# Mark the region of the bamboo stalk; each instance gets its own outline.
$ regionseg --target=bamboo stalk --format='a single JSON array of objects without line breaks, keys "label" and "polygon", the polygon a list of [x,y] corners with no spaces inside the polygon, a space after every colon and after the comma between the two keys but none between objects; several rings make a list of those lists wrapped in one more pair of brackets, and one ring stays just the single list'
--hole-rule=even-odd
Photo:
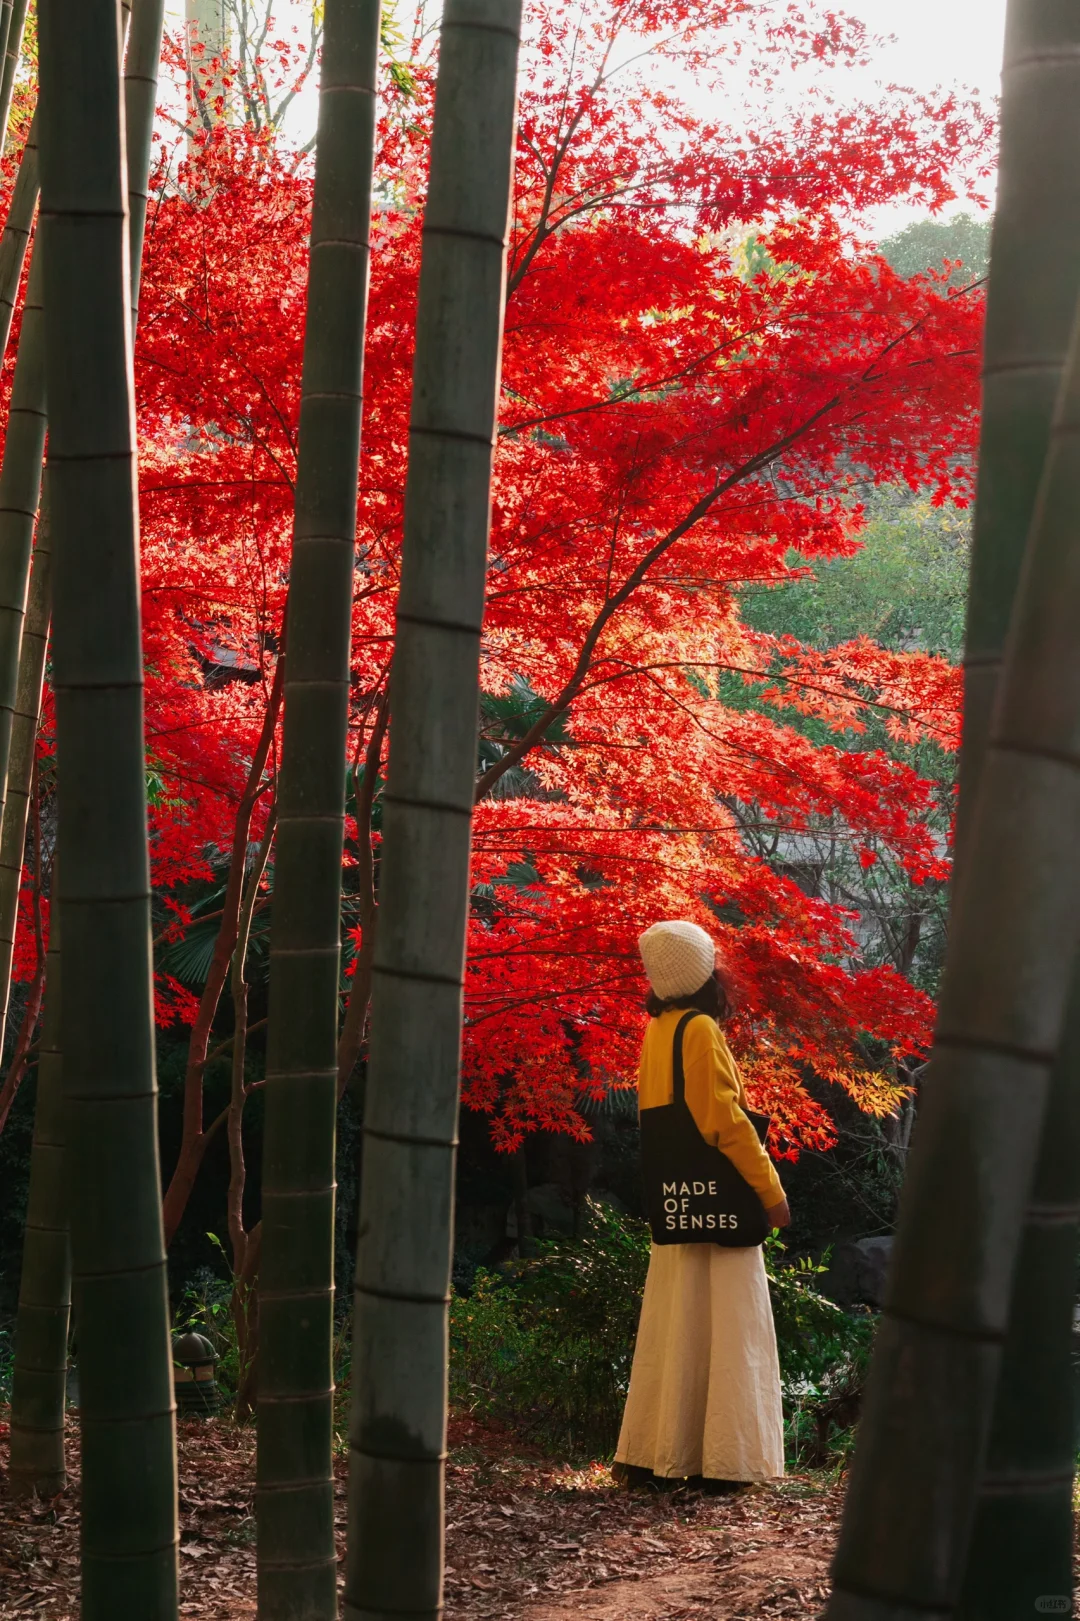
[{"label": "bamboo stalk", "polygon": [[[1050,420],[1066,357],[1080,282],[1080,174],[1072,156],[1080,147],[1080,20],[1072,8],[1010,0],[1005,38],[998,191],[993,231],[984,372],[984,404],[968,620],[958,857],[961,862],[982,766],[985,735],[999,679],[1007,623],[1049,440]],[[1080,988],[1073,989],[1065,1038],[1053,1070],[1040,1154],[1025,1220],[989,1444],[959,1612],[973,1621],[1006,1621],[1035,1611],[1037,1599],[1071,1592],[1074,1431],[1071,1358],[1080,1168]]]},{"label": "bamboo stalk", "polygon": [[49,943],[43,1030],[37,1069],[37,1091],[28,1201],[15,1341],[12,1394],[9,1479],[13,1495],[53,1496],[66,1486],[64,1439],[68,1327],[70,1311],[70,1266],[64,1180],[64,1121],[59,1019],[61,987],[60,929],[54,916]]},{"label": "bamboo stalk", "polygon": [[[44,332],[41,251],[32,262],[16,359],[8,424],[0,467],[0,818],[4,817],[11,752],[12,730],[18,695],[23,624],[26,612],[35,522],[39,506],[46,427]],[[10,986],[10,965],[0,981],[0,1042],[2,1046]]]},{"label": "bamboo stalk", "polygon": [[912,1146],[885,1309],[879,1326],[834,1572],[830,1621],[882,1621],[910,1613],[950,1616],[958,1604],[1001,1361],[1023,1215],[1036,1162],[1051,1067],[1060,1040],[1080,930],[1080,858],[1074,832],[1080,813],[1080,645],[1074,631],[1080,608],[1080,326],[1076,327],[1012,621],[996,711],[968,835],[970,846],[954,904],[937,1037]]},{"label": "bamboo stalk", "polygon": [[14,0],[13,6],[7,7],[9,14],[3,42],[3,66],[0,75],[0,154],[3,150],[7,136],[13,97],[15,77],[21,52],[28,5],[28,0]]},{"label": "bamboo stalk", "polygon": [[137,331],[139,295],[152,154],[153,133],[164,24],[165,0],[133,0],[124,69],[124,112],[127,149],[132,333]]},{"label": "bamboo stalk", "polygon": [[258,1456],[257,1467],[259,1621],[337,1616],[332,1460],[335,1141],[342,851],[355,541],[380,12],[378,0],[326,0],[292,557],[288,606],[284,717],[271,937],[259,1296]]},{"label": "bamboo stalk", "polygon": [[520,0],[448,0],[443,15],[419,295],[401,585],[390,693],[392,736],[381,848],[379,921],[375,947],[354,1328],[346,1621],[389,1621],[390,1617],[436,1618],[442,1604],[447,1325],[469,853],[478,727],[479,641],[483,613],[514,144]]},{"label": "bamboo stalk", "polygon": [[[46,414],[40,273],[31,269],[10,410],[18,432],[8,428],[0,471],[0,1047],[6,1021],[27,815],[51,609],[51,556],[46,513],[41,509],[28,594],[24,574],[30,570],[26,553],[40,496]],[[138,0],[132,14],[125,68],[126,125],[135,143],[128,167],[129,189],[133,334],[137,323],[138,292],[156,90],[164,14],[163,0]],[[15,681],[11,682],[11,659],[18,659]]]},{"label": "bamboo stalk", "polygon": [[[78,1321],[82,1455],[82,1614],[85,1621],[135,1614],[147,1621],[173,1621],[177,1613],[177,1537],[174,1405],[157,1145],[135,470],[128,231],[120,73],[121,31],[117,0],[40,0],[42,232],[45,272],[47,389],[50,403],[50,491],[55,559],[53,657],[60,811],[58,896],[65,956],[61,1027],[66,1108],[65,1178],[70,1208],[74,1303]],[[125,1354],[118,1355],[116,1324],[122,1322]]]},{"label": "bamboo stalk", "polygon": [[[0,832],[0,983],[9,988],[30,796],[40,712],[51,611],[51,585],[52,561],[47,504],[43,499],[34,549],[32,571],[20,651],[18,676],[12,719],[6,796]],[[5,1019],[8,989],[3,990]]]},{"label": "bamboo stalk", "polygon": [[40,817],[38,802],[37,774],[35,769],[32,784],[32,795],[35,807],[33,868],[31,892],[36,961],[7,1074],[0,1089],[0,1134],[5,1127],[13,1101],[29,1066],[30,1054],[43,999],[47,954],[44,933],[42,904],[44,873]]},{"label": "bamboo stalk", "polygon": [[26,255],[39,197],[38,116],[35,111],[20,162],[0,244],[0,363],[6,353]]},{"label": "bamboo stalk", "polygon": [[[12,0],[3,0],[0,4],[0,63],[5,59],[10,34],[12,15]],[[0,143],[0,150],[2,150],[2,143]]]}]

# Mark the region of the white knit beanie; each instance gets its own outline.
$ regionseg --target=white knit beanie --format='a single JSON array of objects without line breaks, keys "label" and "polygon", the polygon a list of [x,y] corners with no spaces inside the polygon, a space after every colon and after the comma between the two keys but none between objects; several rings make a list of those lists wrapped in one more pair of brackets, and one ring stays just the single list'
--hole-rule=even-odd
[{"label": "white knit beanie", "polygon": [[661,1000],[693,995],[708,981],[716,966],[716,948],[706,930],[688,920],[672,920],[655,923],[639,937],[639,948],[651,987]]}]

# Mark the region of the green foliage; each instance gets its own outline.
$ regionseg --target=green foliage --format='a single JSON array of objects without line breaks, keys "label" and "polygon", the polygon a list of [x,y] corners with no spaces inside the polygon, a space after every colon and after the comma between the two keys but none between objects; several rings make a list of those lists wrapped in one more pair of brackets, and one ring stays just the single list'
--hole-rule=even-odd
[{"label": "green foliage", "polygon": [[586,1203],[586,1227],[582,1238],[538,1243],[539,1254],[500,1274],[478,1270],[468,1299],[455,1295],[451,1304],[450,1398],[458,1406],[509,1422],[532,1439],[572,1454],[612,1452],[628,1385],[633,1346],[649,1254],[649,1232],[644,1223],[620,1216],[608,1207],[591,1200]]},{"label": "green foliage", "polygon": [[765,1242],[765,1260],[777,1335],[785,1418],[785,1449],[789,1463],[795,1466],[819,1466],[842,1463],[850,1448],[872,1342],[873,1318],[869,1313],[853,1315],[821,1295],[815,1282],[828,1268],[828,1253],[816,1262],[805,1257],[784,1263],[785,1245],[775,1233]]},{"label": "green foliage", "polygon": [[[593,1201],[586,1201],[586,1231],[581,1238],[541,1243],[538,1256],[498,1272],[479,1270],[468,1298],[456,1293],[451,1304],[450,1392],[453,1404],[512,1425],[518,1433],[566,1455],[610,1455],[615,1446],[627,1390],[650,1248],[648,1225]],[[842,1396],[855,1403],[870,1340],[870,1318],[854,1318],[818,1293],[815,1283],[826,1262],[783,1262],[784,1245],[772,1238],[765,1253],[775,1316],[790,1450],[793,1458],[826,1462],[847,1416]]]},{"label": "green foliage", "polygon": [[928,219],[914,222],[881,242],[879,252],[899,275],[910,278],[931,269],[940,270],[945,260],[962,262],[962,268],[953,272],[949,279],[951,285],[962,286],[986,275],[989,265],[990,221],[959,212],[947,221]]},{"label": "green foliage", "polygon": [[14,1350],[12,1334],[7,1327],[0,1325],[0,1404],[6,1404],[10,1401],[12,1384]]},{"label": "green foliage", "polygon": [[[954,507],[937,507],[901,488],[869,489],[865,493],[866,523],[859,536],[860,548],[852,557],[807,565],[802,577],[774,588],[754,587],[743,593],[742,606],[747,625],[770,634],[791,636],[823,651],[864,635],[895,651],[927,652],[958,661],[962,653],[970,540],[968,514]],[[805,834],[789,839],[761,826],[758,808],[749,806],[744,835],[753,852],[818,898],[856,911],[860,953],[866,966],[888,963],[930,994],[935,995],[944,955],[947,890],[939,880],[915,885],[883,841],[874,843],[875,864],[863,867],[858,848],[861,840],[834,817],[820,818]],[[869,710],[863,733],[834,734],[819,719],[784,713],[784,723],[800,728],[814,743],[838,745],[858,752],[880,749],[940,786],[928,821],[944,851],[953,808],[954,758],[928,737],[914,744],[893,739],[883,717]],[[720,692],[725,702],[760,708],[761,697],[735,673],[721,677]],[[788,565],[797,566],[804,560],[792,554]]]},{"label": "green foliage", "polygon": [[894,489],[867,492],[867,522],[860,534],[861,549],[853,556],[813,565],[813,574],[776,588],[756,587],[744,593],[742,601],[747,624],[767,633],[792,635],[814,647],[827,648],[864,635],[891,649],[928,651],[958,661],[962,651],[970,540],[968,515],[953,507],[935,508],[927,498]]},{"label": "green foliage", "polygon": [[[217,1359],[216,1378],[223,1395],[228,1398],[234,1395],[239,1385],[240,1363],[236,1327],[231,1309],[232,1283],[219,1277],[207,1267],[200,1267],[192,1275],[182,1293],[173,1318],[173,1334],[194,1331],[202,1334],[210,1341]],[[224,1256],[224,1248],[216,1235],[211,1233],[206,1235]]]},{"label": "green foliage", "polygon": [[[535,692],[521,675],[512,678],[506,691],[500,694],[482,692],[480,699],[480,726],[478,744],[478,766],[481,774],[502,758],[510,746],[524,737],[547,712],[548,700]],[[494,787],[493,798],[513,798],[525,794],[545,798],[540,780],[527,766],[513,766],[507,771]],[[556,748],[566,742],[568,734],[566,716],[556,717],[547,730],[545,747]]]}]

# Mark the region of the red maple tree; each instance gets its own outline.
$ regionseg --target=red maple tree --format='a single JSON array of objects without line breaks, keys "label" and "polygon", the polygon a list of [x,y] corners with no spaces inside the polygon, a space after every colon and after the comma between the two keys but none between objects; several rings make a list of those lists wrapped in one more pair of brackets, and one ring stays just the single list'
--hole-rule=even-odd
[{"label": "red maple tree", "polygon": [[[934,787],[886,752],[849,746],[871,711],[899,738],[955,745],[960,687],[944,661],[858,642],[825,654],[749,631],[739,616],[742,586],[790,578],[792,552],[813,561],[856,549],[866,484],[901,483],[966,500],[976,424],[981,294],[895,275],[850,226],[859,209],[902,198],[939,208],[959,171],[978,177],[990,135],[986,116],[952,97],[892,92],[870,107],[837,106],[817,80],[797,113],[762,111],[791,72],[841,70],[873,48],[860,24],[808,5],[711,0],[706,5],[547,1],[531,8],[523,82],[482,675],[484,694],[466,1002],[465,1103],[488,1112],[500,1147],[539,1127],[585,1134],[580,1098],[631,1082],[643,1019],[636,935],[659,916],[692,916],[715,933],[739,991],[733,1037],[756,1104],[771,1111],[776,1152],[832,1141],[831,1120],[804,1085],[812,1070],[878,1113],[897,1104],[896,1058],[922,1051],[930,1039],[931,1002],[895,971],[862,965],[850,915],[813,898],[749,850],[740,829],[748,813],[792,838],[827,818],[856,849],[887,848],[916,883],[943,876],[943,854],[924,824]],[[187,886],[231,871],[209,983],[201,998],[164,980],[161,1017],[193,1022],[180,1172],[171,1197],[177,1219],[206,1143],[201,1075],[234,938],[242,859],[271,802],[295,461],[310,174],[263,130],[216,127],[188,153],[164,148],[147,241],[137,359],[154,879],[173,939],[188,926]],[[377,866],[377,792],[397,582],[432,68],[420,65],[410,86],[387,82],[375,228],[354,612],[353,762],[359,769],[348,843],[347,966],[355,1047],[362,1032]],[[805,718],[836,734],[833,744],[811,740]],[[746,123],[731,83],[758,108]],[[730,106],[730,123],[693,110]]]}]

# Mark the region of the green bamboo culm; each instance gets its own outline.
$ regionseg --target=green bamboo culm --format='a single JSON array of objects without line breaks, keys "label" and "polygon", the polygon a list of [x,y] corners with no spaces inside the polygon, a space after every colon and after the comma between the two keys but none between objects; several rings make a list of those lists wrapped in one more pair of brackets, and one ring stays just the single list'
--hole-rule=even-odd
[{"label": "green bamboo culm", "polygon": [[[984,401],[967,632],[965,725],[961,756],[958,861],[963,863],[1006,636],[1080,287],[1080,173],[1073,156],[1080,148],[1080,17],[1073,6],[1041,0],[1010,0],[1006,23],[997,201],[993,229],[984,372]],[[1025,1219],[1001,1372],[959,1613],[970,1621],[1005,1621],[1035,1613],[1037,1599],[1071,1593],[1074,1436],[1071,1352],[1080,1183],[1080,987],[1072,995],[1064,1040],[1053,1070],[1040,1153]]]},{"label": "green bamboo culm", "polygon": [[0,71],[0,154],[6,142],[14,90],[15,78],[22,49],[24,31],[29,0],[15,0],[9,11],[9,16],[4,33],[2,63]]},{"label": "green bamboo culm", "polygon": [[334,1181],[341,884],[352,610],[380,13],[378,0],[326,0],[317,141],[293,544],[287,623],[283,745],[278,787],[263,1159],[259,1321],[257,1508],[259,1621],[331,1621],[337,1614],[332,1462]]},{"label": "green bamboo culm", "polygon": [[[0,774],[0,1046],[6,1020],[30,786],[51,608],[51,553],[46,519],[40,520],[33,555],[33,572],[24,618],[19,598],[26,598],[27,553],[40,484],[45,425],[44,355],[39,272],[32,270],[24,314],[0,478],[0,766],[10,737],[6,778]],[[136,327],[156,91],[164,18],[164,0],[137,0],[131,9],[124,77],[126,131],[130,137],[128,176],[132,332]],[[17,658],[17,678],[12,683],[11,659]]]},{"label": "green bamboo culm", "polygon": [[[14,1489],[52,1495],[64,1481],[63,1445],[70,1276],[62,1176],[62,1121],[58,1114],[61,1083],[59,1040],[59,908],[53,911],[31,1162],[29,1208],[16,1327],[11,1416],[11,1478]],[[48,505],[43,491],[33,555],[33,566],[22,632],[3,818],[0,827],[0,979],[7,997],[52,604],[51,587],[52,563]],[[135,322],[157,71],[163,23],[163,0],[135,0],[125,65],[126,123],[132,142],[129,183],[133,331]]]},{"label": "green bamboo culm", "polygon": [[60,1041],[64,1054],[66,1181],[70,1211],[74,1311],[78,1323],[82,1468],[82,1614],[85,1621],[113,1621],[119,1616],[174,1621],[177,1613],[176,1467],[171,1352],[157,1150],[135,469],[127,206],[120,76],[121,26],[117,0],[39,0],[42,210],[46,325],[46,377],[50,411],[50,499],[54,553],[53,679],[56,704],[59,814],[58,894],[65,959]]},{"label": "green bamboo culm", "polygon": [[446,1435],[447,1325],[471,819],[477,754],[480,631],[483,614],[514,145],[520,0],[448,0],[443,13],[419,293],[401,581],[390,695],[392,735],[381,848],[379,925],[375,948],[353,1347],[345,1621],[436,1618],[442,1613],[444,1460]]},{"label": "green bamboo culm", "polygon": [[[6,52],[10,33],[12,14],[12,0],[0,0],[0,63],[3,62]],[[2,81],[2,73],[0,73],[0,81]]]},{"label": "green bamboo culm", "polygon": [[6,351],[39,196],[39,167],[37,137],[38,117],[35,111],[20,162],[0,243],[0,361]]},{"label": "green bamboo culm", "polygon": [[[31,264],[16,360],[7,430],[0,467],[0,818],[6,820],[6,796],[10,769],[14,714],[17,706],[24,618],[26,613],[35,523],[39,505],[46,432],[44,325],[42,303],[42,257],[39,245]],[[0,938],[0,1046],[6,1022],[10,985],[10,956],[5,963]],[[0,936],[14,932],[14,917],[6,930],[2,897],[0,893]],[[3,833],[0,821],[0,852],[2,856]]]},{"label": "green bamboo culm", "polygon": [[165,0],[134,0],[131,11],[124,68],[124,111],[128,178],[129,226],[131,281],[131,321],[133,336],[137,329],[138,307],[153,144],[153,136],[165,14]]},{"label": "green bamboo culm", "polygon": [[1080,857],[1075,838],[1080,802],[1080,543],[1080,326],[1074,334],[1011,623],[1002,677],[960,884],[955,894],[937,1034],[902,1196],[895,1254],[876,1340],[836,1560],[829,1621],[884,1621],[914,1614],[950,1616],[958,1606],[1001,1363],[1024,1212],[1034,1172],[1053,1061],[1063,1030],[1080,925]]},{"label": "green bamboo culm", "polygon": [[992,230],[983,372],[983,397],[978,478],[964,653],[965,692],[957,844],[962,847],[975,806],[1013,604],[1067,355],[1080,279],[1080,170],[1073,156],[1080,148],[1080,16],[1070,0],[1008,0],[1003,65],[997,201]]},{"label": "green bamboo culm", "polygon": [[12,1495],[54,1497],[66,1484],[64,1437],[70,1297],[70,1264],[64,1182],[64,1139],[62,1059],[59,1043],[59,1010],[61,990],[60,930],[54,914],[48,949],[43,1025],[37,1066],[34,1132],[16,1328],[11,1403],[9,1479]]},{"label": "green bamboo culm", "polygon": [[20,650],[18,674],[12,719],[6,795],[0,833],[0,984],[3,988],[5,1020],[9,990],[28,815],[52,605],[51,588],[52,561],[47,502],[43,496],[34,547],[32,572]]}]

